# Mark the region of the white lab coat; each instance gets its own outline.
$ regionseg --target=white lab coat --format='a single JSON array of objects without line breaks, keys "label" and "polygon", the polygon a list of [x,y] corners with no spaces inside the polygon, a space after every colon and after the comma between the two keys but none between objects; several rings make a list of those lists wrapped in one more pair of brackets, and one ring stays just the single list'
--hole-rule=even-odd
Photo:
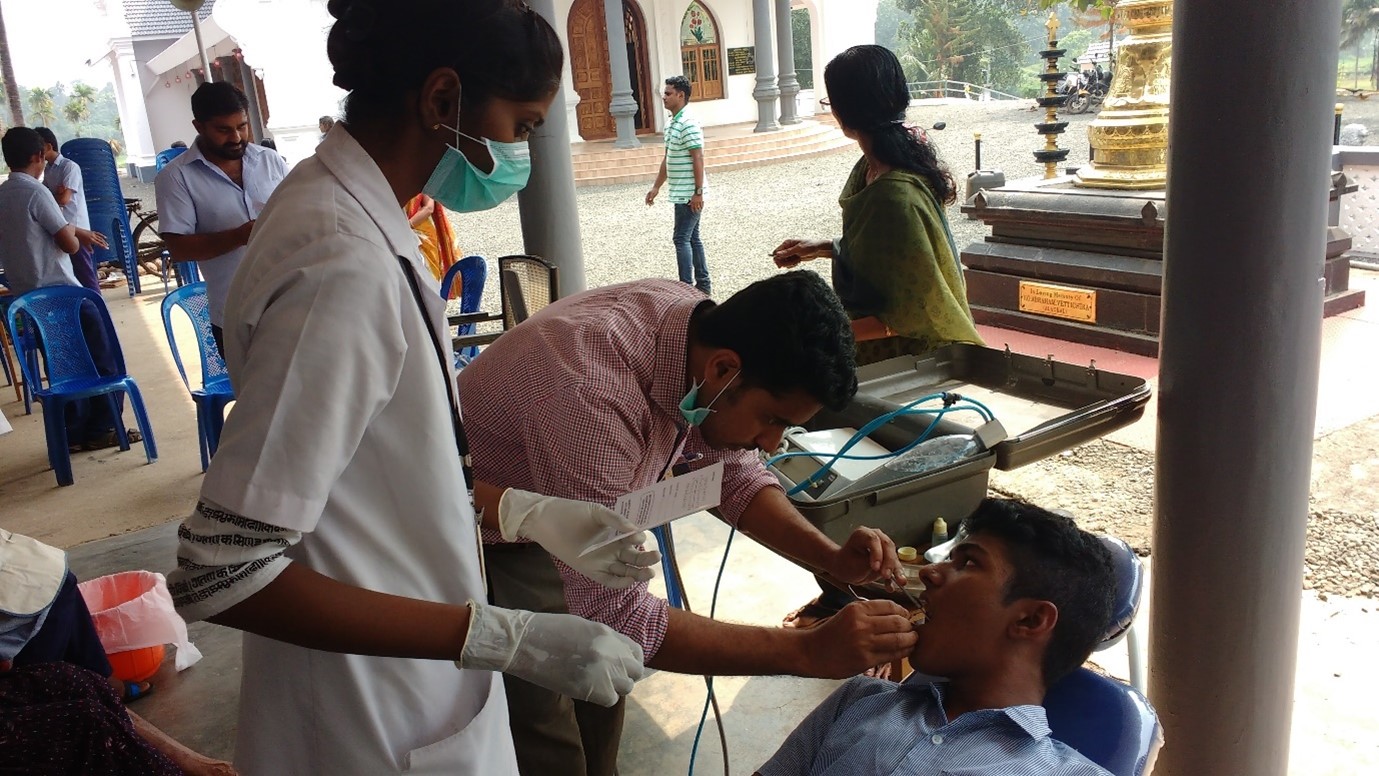
[{"label": "white lab coat", "polygon": [[[475,525],[457,456],[446,390],[455,390],[450,367],[444,379],[426,325],[447,344],[443,303],[420,259],[416,238],[378,167],[342,126],[336,126],[312,158],[304,161],[284,180],[258,221],[246,256],[231,287],[226,320],[226,354],[238,399],[203,487],[203,498],[244,517],[304,533],[287,555],[336,580],[377,591],[456,604],[484,597]],[[316,651],[246,634],[235,764],[246,774],[357,774],[412,773],[505,776],[517,772],[500,675],[457,669],[452,662],[365,657]],[[397,256],[408,258],[428,309],[423,320]]]}]

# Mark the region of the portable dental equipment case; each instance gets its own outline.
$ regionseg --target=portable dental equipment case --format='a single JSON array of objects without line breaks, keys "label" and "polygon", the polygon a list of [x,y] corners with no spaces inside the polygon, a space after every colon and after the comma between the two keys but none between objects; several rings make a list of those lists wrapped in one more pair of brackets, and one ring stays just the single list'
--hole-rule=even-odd
[{"label": "portable dental equipment case", "polygon": [[[859,393],[842,412],[822,411],[809,423],[806,432],[786,435],[786,451],[814,454],[784,459],[770,467],[787,491],[818,470],[858,428],[925,395],[950,391],[989,407],[1000,426],[988,426],[977,412],[949,411],[942,416],[927,438],[981,432],[987,443],[982,449],[947,465],[916,473],[885,467],[886,461],[839,461],[818,482],[789,497],[796,508],[835,542],[843,543],[855,528],[863,525],[883,530],[899,545],[927,546],[934,518],[943,517],[952,527],[973,512],[987,491],[991,468],[1008,470],[1041,460],[1129,425],[1141,417],[1152,392],[1144,379],[1101,370],[1093,363],[1082,366],[975,345],[957,344],[916,356],[901,356],[858,368]],[[900,450],[928,430],[934,415],[900,415],[871,433],[848,452],[866,455]]]}]

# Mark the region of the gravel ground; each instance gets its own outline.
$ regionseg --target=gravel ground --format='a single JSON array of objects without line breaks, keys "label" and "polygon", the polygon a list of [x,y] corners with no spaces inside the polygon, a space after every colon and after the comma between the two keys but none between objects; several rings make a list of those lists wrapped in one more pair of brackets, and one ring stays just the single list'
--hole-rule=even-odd
[{"label": "gravel ground", "polygon": [[[766,254],[783,239],[794,236],[836,237],[841,228],[837,196],[858,154],[853,149],[776,165],[712,174],[702,230],[716,294],[720,299],[776,271]],[[1379,455],[1379,419],[1371,419],[1317,440],[1310,510],[1305,586],[1326,595],[1375,597],[1379,592],[1379,493],[1365,477]],[[1102,440],[1012,472],[994,472],[993,490],[1075,513],[1084,527],[1120,535],[1142,554],[1150,554],[1154,461],[1151,453]],[[672,211],[664,201],[649,209],[643,202],[647,183],[581,188],[578,197],[588,286],[594,286],[640,278],[677,276],[671,243]],[[929,104],[910,110],[911,121],[927,126],[944,120],[947,129],[931,133],[960,187],[973,166],[972,132],[982,132],[984,168],[1003,170],[1009,180],[1043,174],[1030,152],[1043,144],[1031,125],[1043,115],[1022,103]],[[519,216],[515,200],[488,212],[452,217],[462,250],[491,257],[522,252]],[[1070,126],[1059,144],[1071,150],[1066,166],[1086,164],[1085,128],[1094,115],[1069,116]],[[1346,100],[1347,119],[1369,123],[1373,142],[1379,143],[1379,100]],[[985,226],[962,216],[954,204],[947,212],[959,247],[984,239]],[[498,309],[495,281],[486,288],[485,309]],[[152,197],[151,187],[135,185],[126,188],[131,196]]]},{"label": "gravel ground", "polygon": [[1359,145],[1379,145],[1379,93],[1364,100],[1349,95],[1337,97],[1336,102],[1342,106],[1343,112],[1343,125],[1362,124],[1368,131],[1368,135]]}]

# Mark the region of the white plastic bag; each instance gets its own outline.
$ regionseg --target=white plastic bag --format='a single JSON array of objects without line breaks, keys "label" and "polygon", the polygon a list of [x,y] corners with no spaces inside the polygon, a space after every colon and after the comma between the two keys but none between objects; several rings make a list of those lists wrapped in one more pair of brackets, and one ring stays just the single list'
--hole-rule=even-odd
[{"label": "white plastic bag", "polygon": [[182,671],[199,661],[202,655],[189,639],[185,622],[176,612],[163,575],[148,571],[127,571],[82,582],[78,586],[92,616],[98,634],[106,651],[112,653],[170,644],[177,646],[175,661],[176,670]]}]

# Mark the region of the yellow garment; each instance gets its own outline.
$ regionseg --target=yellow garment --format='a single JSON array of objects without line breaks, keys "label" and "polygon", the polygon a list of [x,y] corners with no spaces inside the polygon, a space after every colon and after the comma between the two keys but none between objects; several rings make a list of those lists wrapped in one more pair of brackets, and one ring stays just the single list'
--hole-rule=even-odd
[{"label": "yellow garment", "polygon": [[[413,227],[420,240],[420,248],[427,267],[438,282],[443,278],[445,272],[459,259],[459,249],[440,203],[435,203],[433,212],[430,218]],[[406,211],[409,221],[421,208],[422,194],[407,203]],[[458,296],[459,288],[452,291],[452,298]]]}]

